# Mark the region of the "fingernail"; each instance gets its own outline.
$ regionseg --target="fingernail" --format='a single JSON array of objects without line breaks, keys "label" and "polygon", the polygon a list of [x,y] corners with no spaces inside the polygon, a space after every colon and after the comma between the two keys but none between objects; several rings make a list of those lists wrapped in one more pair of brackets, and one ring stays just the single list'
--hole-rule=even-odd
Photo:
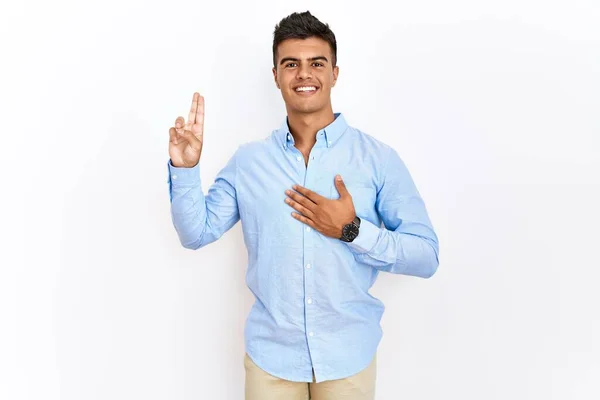
[{"label": "fingernail", "polygon": [[337,175],[336,178],[337,180],[341,181],[342,179],[340,175]]}]

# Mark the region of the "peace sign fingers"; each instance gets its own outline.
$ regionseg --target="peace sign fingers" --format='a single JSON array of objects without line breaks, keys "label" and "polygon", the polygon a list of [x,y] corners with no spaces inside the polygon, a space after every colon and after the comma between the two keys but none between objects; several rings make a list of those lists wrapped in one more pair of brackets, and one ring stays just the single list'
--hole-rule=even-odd
[{"label": "peace sign fingers", "polygon": [[202,139],[204,123],[204,97],[198,94],[198,98],[196,104],[195,121],[196,122],[192,124],[191,129],[193,133],[198,139]]},{"label": "peace sign fingers", "polygon": [[191,108],[189,112],[188,118],[186,122],[186,129],[190,129],[192,125],[196,124],[195,123],[195,120],[198,103],[199,93],[195,92],[193,95],[193,98]]}]

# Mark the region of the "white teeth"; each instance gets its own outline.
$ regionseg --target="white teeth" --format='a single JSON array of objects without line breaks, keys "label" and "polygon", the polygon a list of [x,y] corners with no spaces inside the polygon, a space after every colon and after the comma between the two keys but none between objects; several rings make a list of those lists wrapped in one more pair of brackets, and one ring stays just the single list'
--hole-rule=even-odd
[{"label": "white teeth", "polygon": [[316,89],[316,87],[315,87],[309,86],[311,87],[302,87],[296,88],[296,91],[315,91]]}]

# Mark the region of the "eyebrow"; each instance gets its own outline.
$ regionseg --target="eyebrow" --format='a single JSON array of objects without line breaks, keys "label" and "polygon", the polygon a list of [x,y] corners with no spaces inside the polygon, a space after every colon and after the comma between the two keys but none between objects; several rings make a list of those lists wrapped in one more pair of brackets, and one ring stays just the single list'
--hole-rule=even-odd
[{"label": "eyebrow", "polygon": [[[298,62],[301,60],[300,59],[292,57],[285,57],[280,61],[280,65],[288,61],[293,61]],[[307,60],[311,61],[322,60],[326,62],[329,62],[327,58],[324,56],[317,56],[315,57],[307,58]]]}]

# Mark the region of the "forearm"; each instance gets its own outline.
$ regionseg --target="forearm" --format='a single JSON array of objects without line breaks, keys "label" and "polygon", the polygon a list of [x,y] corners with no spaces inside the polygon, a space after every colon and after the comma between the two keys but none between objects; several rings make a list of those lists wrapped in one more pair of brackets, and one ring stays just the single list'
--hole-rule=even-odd
[{"label": "forearm", "polygon": [[231,157],[230,161],[218,174],[205,196],[203,192],[200,176],[199,164],[191,168],[175,168],[169,161],[171,213],[173,223],[183,247],[191,249],[197,249],[217,240],[240,219],[235,188],[236,166],[235,157]]},{"label": "forearm", "polygon": [[405,274],[429,279],[436,271],[439,263],[439,247],[437,237],[431,227],[423,224],[414,224],[401,225],[394,231],[379,227],[367,220],[362,219],[359,236],[348,245],[357,260],[379,270],[397,274]]},{"label": "forearm", "polygon": [[172,166],[169,161],[169,175],[171,211],[171,216],[174,227],[177,233],[182,246],[189,249],[196,249],[207,244],[205,237],[207,222],[207,213],[205,197],[202,190],[198,165],[191,168],[179,168]]}]

